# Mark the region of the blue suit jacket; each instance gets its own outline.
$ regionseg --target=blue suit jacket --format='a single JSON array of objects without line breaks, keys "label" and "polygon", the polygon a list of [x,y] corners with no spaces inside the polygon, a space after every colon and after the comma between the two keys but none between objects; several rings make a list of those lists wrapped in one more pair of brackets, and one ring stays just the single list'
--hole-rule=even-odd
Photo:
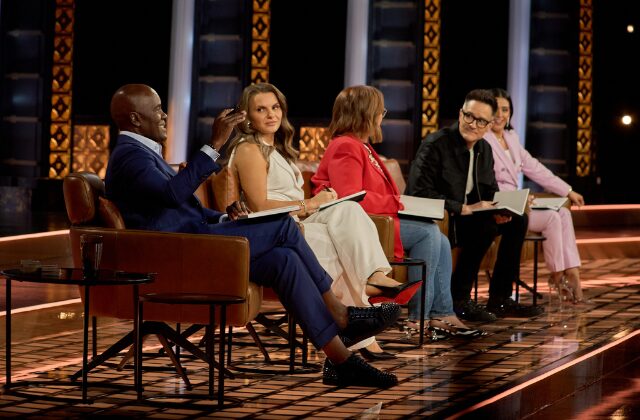
[{"label": "blue suit jacket", "polygon": [[136,140],[126,135],[119,135],[116,146],[110,157],[105,179],[106,196],[116,204],[122,215],[127,228],[194,233],[202,233],[209,232],[208,224],[217,223],[222,213],[203,207],[194,194],[199,185],[203,182],[214,172],[218,172],[221,168],[208,155],[201,151],[189,162],[186,168],[178,173],[160,156]]}]

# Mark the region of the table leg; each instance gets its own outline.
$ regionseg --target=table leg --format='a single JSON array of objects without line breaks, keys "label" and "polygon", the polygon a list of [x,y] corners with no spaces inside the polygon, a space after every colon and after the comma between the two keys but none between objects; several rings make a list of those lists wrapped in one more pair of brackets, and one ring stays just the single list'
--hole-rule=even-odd
[{"label": "table leg", "polygon": [[135,321],[138,325],[137,330],[137,334],[134,338],[136,341],[135,353],[137,353],[137,357],[134,362],[135,366],[135,370],[134,373],[136,376],[135,384],[136,388],[137,396],[139,400],[142,398],[142,377],[143,363],[142,340],[142,332],[141,332],[143,320],[143,302],[139,301],[136,306],[137,308],[137,317]]},{"label": "table leg", "polygon": [[87,404],[87,384],[88,354],[88,335],[89,315],[89,311],[90,287],[85,285],[85,290],[83,330],[83,347],[82,382],[82,402]]},{"label": "table leg", "polygon": [[11,311],[12,307],[11,296],[11,284],[12,280],[8,278],[5,278],[6,290],[5,302],[6,308],[6,327],[5,332],[6,350],[5,362],[6,380],[4,388],[8,390],[11,386]]},{"label": "table leg", "polygon": [[224,375],[225,341],[225,333],[226,315],[227,305],[223,304],[221,305],[220,324],[220,336],[219,351],[220,369],[218,375],[218,407],[222,408],[224,404]]},{"label": "table leg", "polygon": [[537,306],[537,288],[538,266],[538,247],[539,243],[537,242],[538,241],[534,242],[534,257],[533,278],[533,306]]},{"label": "table leg", "polygon": [[[209,385],[208,389],[209,395],[209,399],[213,399],[214,367],[214,345],[215,313],[215,305],[211,304],[209,307],[209,324],[206,328],[206,335],[208,338],[206,344],[206,351],[208,359],[209,365]],[[221,371],[219,375],[223,374]]]},{"label": "table leg", "polygon": [[422,275],[423,283],[421,289],[421,301],[420,322],[419,345],[421,347],[424,343],[424,331],[425,309],[426,285],[427,280],[426,275],[426,262],[422,264]]},{"label": "table leg", "polygon": [[139,370],[140,369],[139,362],[140,353],[139,351],[140,347],[139,324],[139,308],[138,289],[138,285],[132,285],[133,293],[133,306],[134,310],[133,321],[134,349],[134,388],[137,393],[139,399],[141,395],[140,391]]}]

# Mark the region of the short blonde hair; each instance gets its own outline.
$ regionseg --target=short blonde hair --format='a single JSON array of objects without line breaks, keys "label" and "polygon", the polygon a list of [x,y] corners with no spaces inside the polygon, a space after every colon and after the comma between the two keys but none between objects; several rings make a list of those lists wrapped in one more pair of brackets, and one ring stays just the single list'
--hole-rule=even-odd
[{"label": "short blonde hair", "polygon": [[382,92],[376,88],[371,86],[360,85],[346,88],[339,93],[334,102],[331,122],[328,128],[331,138],[349,133],[352,133],[362,139],[369,138],[372,143],[378,143],[382,141],[382,134],[380,126],[377,123],[377,117],[384,112],[384,98]]}]

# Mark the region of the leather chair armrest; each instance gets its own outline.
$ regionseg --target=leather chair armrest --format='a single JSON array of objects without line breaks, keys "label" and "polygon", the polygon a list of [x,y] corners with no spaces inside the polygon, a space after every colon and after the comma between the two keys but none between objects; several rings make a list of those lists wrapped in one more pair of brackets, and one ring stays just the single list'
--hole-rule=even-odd
[{"label": "leather chair armrest", "polygon": [[373,215],[369,215],[372,220],[376,226],[378,233],[380,243],[385,254],[388,258],[392,258],[394,255],[394,225],[393,218],[389,216]]}]

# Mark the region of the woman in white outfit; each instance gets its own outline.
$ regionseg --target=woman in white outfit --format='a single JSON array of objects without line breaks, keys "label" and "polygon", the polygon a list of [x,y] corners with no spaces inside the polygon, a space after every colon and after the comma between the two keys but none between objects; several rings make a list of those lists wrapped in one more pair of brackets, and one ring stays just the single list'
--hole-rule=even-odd
[{"label": "woman in white outfit", "polygon": [[[418,288],[403,285],[386,276],[391,268],[379,242],[376,227],[364,210],[356,202],[343,202],[318,211],[320,205],[338,198],[336,192],[331,189],[324,191],[309,199],[304,198],[302,174],[295,164],[297,153],[292,146],[293,128],[287,118],[287,104],[284,96],[274,85],[262,83],[251,85],[244,89],[238,109],[247,113],[247,119],[237,126],[238,133],[230,143],[228,168],[239,181],[244,200],[253,212],[295,204],[302,208],[296,216],[302,217],[305,238],[322,266],[333,279],[332,290],[345,305],[368,306],[368,297],[386,293],[397,303],[405,303]],[[369,359],[391,357],[371,338],[351,347],[361,349],[361,353]]]}]

